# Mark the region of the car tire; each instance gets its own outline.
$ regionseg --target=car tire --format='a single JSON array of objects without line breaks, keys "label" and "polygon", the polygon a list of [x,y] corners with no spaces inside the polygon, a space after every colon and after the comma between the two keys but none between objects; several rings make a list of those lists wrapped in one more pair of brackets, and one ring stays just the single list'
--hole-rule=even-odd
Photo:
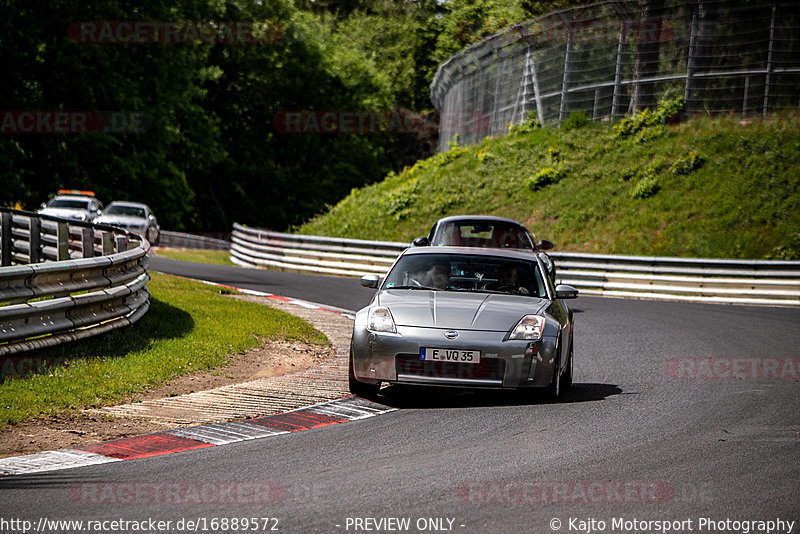
[{"label": "car tire", "polygon": [[547,396],[549,399],[554,401],[559,399],[561,392],[561,376],[558,375],[558,371],[560,366],[560,358],[559,349],[557,346],[556,351],[557,355],[554,361],[553,369],[553,377],[550,384],[547,387]]},{"label": "car tire", "polygon": [[375,384],[371,384],[359,381],[355,376],[354,371],[354,356],[351,350],[349,359],[348,372],[348,379],[349,391],[353,394],[363,398],[372,399],[377,396],[380,386],[380,382]]},{"label": "car tire", "polygon": [[561,382],[560,387],[562,393],[572,387],[573,381],[573,344],[570,340],[570,347],[568,355],[569,361],[566,369],[561,377]]}]

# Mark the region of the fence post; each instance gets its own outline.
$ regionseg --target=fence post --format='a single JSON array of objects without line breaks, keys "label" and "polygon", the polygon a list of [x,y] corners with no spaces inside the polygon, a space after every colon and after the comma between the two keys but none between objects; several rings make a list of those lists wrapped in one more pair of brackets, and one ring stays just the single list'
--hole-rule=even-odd
[{"label": "fence post", "polygon": [[762,117],[763,120],[767,120],[770,86],[773,67],[774,37],[777,8],[777,4],[773,1],[772,8],[768,52],[766,70],[765,84]]},{"label": "fence post", "polygon": [[569,70],[572,52],[574,44],[574,26],[570,26],[568,19],[564,15],[560,13],[560,16],[568,31],[568,39],[566,47],[561,92],[561,99],[559,113],[559,122],[565,120],[567,115],[568,95]]},{"label": "fence post", "polygon": [[696,50],[697,29],[698,17],[697,8],[693,6],[692,22],[691,27],[690,40],[687,59],[687,68],[684,101],[684,109],[688,110],[688,106],[689,98],[694,88],[693,78],[696,67],[696,60],[695,56]]},{"label": "fence post", "polygon": [[82,254],[84,258],[90,258],[94,257],[94,233],[93,229],[89,228],[82,228],[81,232],[82,250]]},{"label": "fence post", "polygon": [[536,66],[534,54],[533,50],[529,50],[530,56],[530,66],[534,92],[534,96],[537,113],[537,117],[541,125],[544,125],[544,114],[540,93],[537,73],[536,72]]},{"label": "fence post", "polygon": [[747,115],[747,103],[748,99],[749,91],[750,76],[746,76],[744,84],[744,90],[742,106],[742,115]]},{"label": "fence post", "polygon": [[627,25],[625,18],[625,14],[617,4],[612,2],[612,6],[621,20],[620,21],[618,44],[613,91],[611,116],[612,120],[616,117],[621,116],[619,112],[622,86],[621,84],[622,78],[623,55],[625,50]]},{"label": "fence post", "polygon": [[127,236],[116,236],[116,252],[123,252],[128,250],[129,241]]},{"label": "fence post", "polygon": [[30,217],[29,234],[29,263],[33,264],[41,262],[41,220],[37,217]]},{"label": "fence post", "polygon": [[103,231],[101,234],[101,243],[102,255],[106,256],[110,255],[114,253],[114,247],[113,234],[108,231]]},{"label": "fence post", "polygon": [[70,260],[69,247],[69,224],[65,222],[58,222],[56,235],[57,237],[57,261]]},{"label": "fence post", "polygon": [[2,216],[0,220],[2,235],[0,239],[0,257],[1,255],[0,264],[3,266],[10,266],[12,259],[12,215],[8,212],[2,212]]},{"label": "fence post", "polygon": [[493,135],[493,131],[492,124],[497,122],[497,118],[500,116],[499,113],[500,92],[503,66],[503,59],[501,59],[501,50],[499,49],[494,50],[495,56],[495,67],[494,71],[495,77],[495,86],[493,98],[493,106],[492,117],[490,120],[489,131],[486,135]]},{"label": "fence post", "polygon": [[593,107],[592,120],[596,120],[598,118],[599,96],[600,89],[596,88],[594,92],[594,98]]}]

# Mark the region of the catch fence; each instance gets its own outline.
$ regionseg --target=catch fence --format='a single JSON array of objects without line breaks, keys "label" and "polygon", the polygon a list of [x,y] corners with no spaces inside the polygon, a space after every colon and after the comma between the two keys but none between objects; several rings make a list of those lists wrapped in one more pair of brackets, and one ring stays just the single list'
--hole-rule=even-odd
[{"label": "catch fence", "polygon": [[646,0],[641,2],[607,1],[561,11],[510,26],[451,57],[440,66],[431,85],[431,100],[444,119],[440,126],[439,151],[444,151],[457,133],[459,143],[466,144],[506,133],[509,125],[522,123],[533,111],[544,125],[558,124],[574,112],[584,112],[590,120],[614,119],[644,108],[654,109],[659,98],[684,96],[684,113],[734,113],[765,120],[772,111],[792,111],[791,120],[796,122],[800,105],[800,10],[796,3],[719,0]]}]

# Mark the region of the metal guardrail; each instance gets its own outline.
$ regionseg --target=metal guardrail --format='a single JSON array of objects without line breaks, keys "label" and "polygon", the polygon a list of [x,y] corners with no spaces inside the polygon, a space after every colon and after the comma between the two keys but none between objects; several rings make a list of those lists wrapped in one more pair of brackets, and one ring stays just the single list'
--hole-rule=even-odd
[{"label": "metal guardrail", "polygon": [[351,276],[359,276],[370,273],[385,274],[396,258],[409,244],[403,243],[334,238],[288,234],[249,228],[234,223],[232,236],[231,261],[239,265],[250,267],[262,267],[282,270]]},{"label": "metal guardrail", "polygon": [[38,349],[93,336],[133,324],[149,310],[149,292],[146,286],[149,276],[147,271],[149,243],[141,236],[115,227],[75,222],[33,213],[2,208],[0,214],[0,356]]},{"label": "metal guardrail", "polygon": [[[582,294],[630,298],[675,300],[750,305],[771,305],[800,307],[800,261],[736,260],[629,256],[550,252],[557,269],[557,281],[579,288]],[[411,244],[408,243],[358,240],[281,233],[249,228],[234,223],[232,238],[231,261],[242,266],[346,276],[361,276],[365,274],[385,274],[399,253]]]},{"label": "metal guardrail", "polygon": [[156,246],[166,248],[197,249],[208,250],[230,250],[229,234],[221,233],[216,233],[202,234],[196,233],[192,234],[161,230],[157,245]]}]

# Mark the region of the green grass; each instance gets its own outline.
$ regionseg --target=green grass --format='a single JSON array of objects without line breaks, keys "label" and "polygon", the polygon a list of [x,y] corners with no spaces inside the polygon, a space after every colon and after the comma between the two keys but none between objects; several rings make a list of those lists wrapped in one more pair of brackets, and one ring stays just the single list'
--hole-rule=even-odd
[{"label": "green grass", "polygon": [[[14,371],[35,369],[28,376],[9,378],[0,384],[0,427],[42,415],[63,413],[135,399],[137,395],[178,375],[225,365],[231,355],[243,352],[258,345],[263,338],[296,340],[316,344],[328,344],[327,338],[304,320],[269,307],[224,296],[218,287],[160,274],[153,274],[148,286],[152,294],[150,311],[133,327],[93,338],[84,342],[25,354],[16,358],[2,360],[4,377]],[[64,363],[46,368],[38,368],[41,362]]]},{"label": "green grass", "polygon": [[407,241],[427,233],[438,217],[459,214],[489,214],[509,217],[524,222],[538,237],[552,240],[558,251],[729,258],[800,258],[800,136],[796,133],[766,133],[756,125],[735,127],[733,133],[722,133],[694,120],[679,126],[652,125],[624,137],[611,124],[578,124],[571,129],[517,128],[517,133],[466,147],[455,147],[373,185],[355,190],[337,205],[299,228],[299,233],[369,239]]},{"label": "green grass", "polygon": [[230,252],[225,250],[206,250],[184,249],[167,249],[161,248],[157,250],[156,255],[159,256],[182,261],[220,265],[235,265],[229,260]]}]

